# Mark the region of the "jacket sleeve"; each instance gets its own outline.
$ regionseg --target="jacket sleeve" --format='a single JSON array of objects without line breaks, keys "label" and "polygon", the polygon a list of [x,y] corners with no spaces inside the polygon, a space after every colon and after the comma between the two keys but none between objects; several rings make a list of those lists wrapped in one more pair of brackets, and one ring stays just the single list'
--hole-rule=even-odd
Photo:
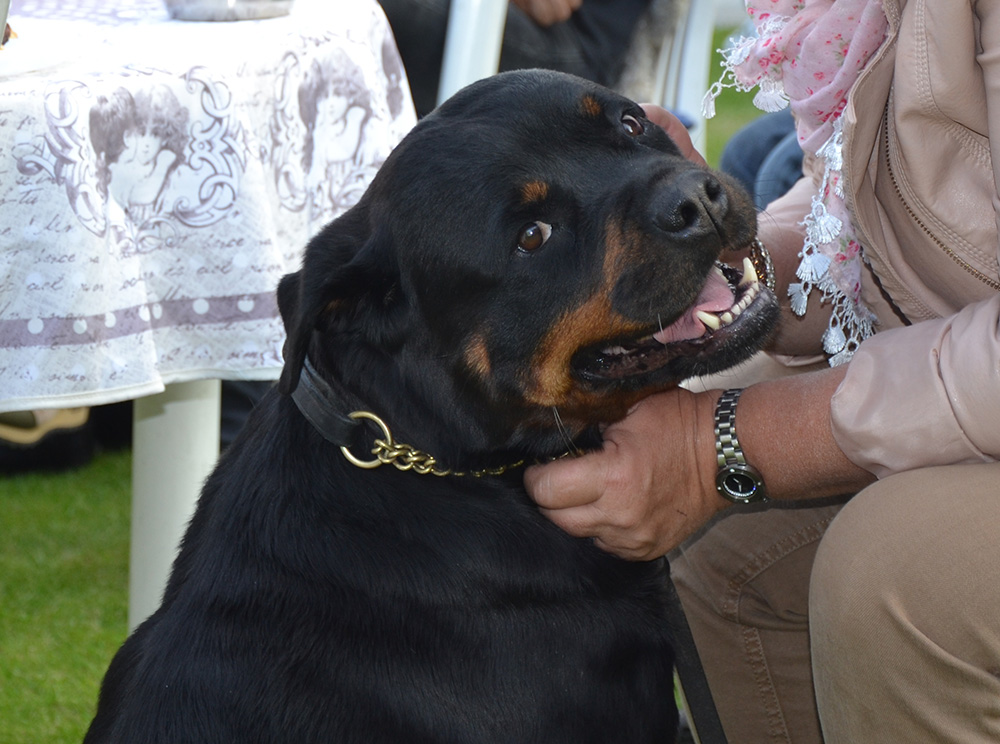
[{"label": "jacket sleeve", "polygon": [[[879,333],[861,345],[832,401],[833,434],[850,460],[880,477],[921,466],[1000,460],[1000,295],[966,307],[952,316]],[[993,203],[1000,235],[1000,30],[1000,3],[978,3],[980,50],[976,56],[983,73],[987,122],[995,184]],[[993,249],[1000,251],[1000,238]]]},{"label": "jacket sleeve", "polygon": [[1000,295],[991,300],[971,305],[950,318],[925,321],[912,326],[885,331],[865,341],[849,364],[848,373],[831,402],[834,437],[849,459],[881,478],[893,473],[926,466],[994,460],[1000,458],[1000,356]]}]

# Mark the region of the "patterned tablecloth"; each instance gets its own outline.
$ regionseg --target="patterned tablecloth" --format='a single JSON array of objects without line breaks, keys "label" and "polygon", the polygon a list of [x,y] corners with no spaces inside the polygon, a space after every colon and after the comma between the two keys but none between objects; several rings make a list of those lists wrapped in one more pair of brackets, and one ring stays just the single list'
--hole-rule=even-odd
[{"label": "patterned tablecloth", "polygon": [[384,16],[374,0],[297,0],[289,17],[217,24],[171,21],[159,1],[14,0],[9,21],[17,36],[0,51],[0,411],[102,404],[161,392],[166,384],[201,379],[273,379],[279,375],[283,334],[273,294],[280,276],[297,268],[308,237],[357,200],[390,150],[415,122],[402,68]]}]

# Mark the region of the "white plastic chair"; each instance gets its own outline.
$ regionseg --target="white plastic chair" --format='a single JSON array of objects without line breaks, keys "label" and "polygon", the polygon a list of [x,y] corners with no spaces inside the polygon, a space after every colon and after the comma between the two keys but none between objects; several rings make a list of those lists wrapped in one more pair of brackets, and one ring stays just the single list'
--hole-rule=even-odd
[{"label": "white plastic chair", "polygon": [[437,102],[441,103],[466,85],[497,72],[506,17],[507,0],[452,0],[449,17]]}]

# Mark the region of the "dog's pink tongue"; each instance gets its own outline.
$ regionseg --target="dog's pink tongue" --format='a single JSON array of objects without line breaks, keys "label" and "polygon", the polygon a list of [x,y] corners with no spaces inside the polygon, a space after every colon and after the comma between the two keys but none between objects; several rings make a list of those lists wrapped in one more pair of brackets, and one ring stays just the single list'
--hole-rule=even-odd
[{"label": "dog's pink tongue", "polygon": [[727,280],[717,270],[713,270],[695,302],[682,317],[669,326],[654,334],[653,338],[663,344],[698,338],[706,332],[706,326],[695,316],[698,311],[721,313],[730,309],[735,301],[735,296]]}]

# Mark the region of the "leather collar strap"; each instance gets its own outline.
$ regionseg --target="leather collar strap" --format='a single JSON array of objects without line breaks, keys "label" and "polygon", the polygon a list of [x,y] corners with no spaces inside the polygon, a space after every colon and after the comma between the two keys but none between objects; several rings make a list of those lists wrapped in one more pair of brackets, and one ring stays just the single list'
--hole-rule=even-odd
[{"label": "leather collar strap", "polygon": [[[329,442],[340,447],[341,451],[347,460],[358,467],[369,469],[388,463],[400,470],[410,470],[422,474],[463,476],[468,475],[476,477],[500,475],[511,469],[524,465],[524,460],[501,466],[463,472],[441,467],[435,458],[408,445],[395,442],[386,424],[374,414],[364,411],[356,411],[347,416],[338,412],[339,401],[332,387],[320,377],[307,357],[301,370],[298,384],[291,396],[298,409],[311,425]],[[376,447],[371,453],[377,456],[371,460],[363,461],[351,454],[350,448],[354,444],[363,420],[373,421],[381,430],[383,437],[375,440]]]},{"label": "leather collar strap", "polygon": [[355,443],[361,422],[338,412],[340,402],[330,385],[318,375],[307,357],[300,373],[299,382],[291,396],[300,412],[326,440],[340,447],[349,447]]}]

